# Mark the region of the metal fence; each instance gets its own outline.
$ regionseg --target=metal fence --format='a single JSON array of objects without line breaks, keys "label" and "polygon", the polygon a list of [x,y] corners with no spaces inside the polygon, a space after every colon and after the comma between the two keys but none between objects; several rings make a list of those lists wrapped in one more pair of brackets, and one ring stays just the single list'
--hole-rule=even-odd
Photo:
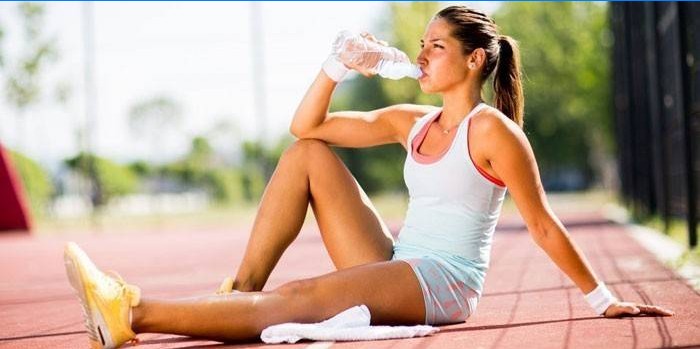
[{"label": "metal fence", "polygon": [[636,216],[660,215],[668,228],[671,217],[683,218],[687,221],[690,248],[697,246],[697,224],[700,208],[700,3],[676,2],[642,3],[636,2],[612,3],[612,25],[615,42],[614,53],[614,98],[616,122],[616,132],[622,196]]}]

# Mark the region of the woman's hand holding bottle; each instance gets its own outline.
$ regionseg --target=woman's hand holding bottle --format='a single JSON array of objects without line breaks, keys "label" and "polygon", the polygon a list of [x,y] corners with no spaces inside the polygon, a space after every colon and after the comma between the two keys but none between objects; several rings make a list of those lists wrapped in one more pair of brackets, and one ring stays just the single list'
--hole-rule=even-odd
[{"label": "woman's hand holding bottle", "polygon": [[367,41],[373,42],[383,46],[388,47],[388,45],[385,41],[381,41],[368,32],[363,32],[359,35],[365,40],[359,40],[356,38],[350,38],[341,43],[343,46],[339,48],[337,54],[340,61],[349,68],[357,71],[365,77],[370,77],[378,74],[377,67],[382,58],[382,52],[369,47]]},{"label": "woman's hand holding bottle", "polygon": [[393,47],[389,47],[387,43],[378,39],[368,32],[362,32],[359,36],[349,31],[345,30],[339,33],[333,44],[333,49],[331,54],[324,64],[324,72],[335,81],[341,81],[350,69],[356,70],[365,77],[370,77],[377,74],[390,79],[399,79],[407,76],[417,78],[421,75],[420,69],[411,63],[407,55],[403,52]]}]

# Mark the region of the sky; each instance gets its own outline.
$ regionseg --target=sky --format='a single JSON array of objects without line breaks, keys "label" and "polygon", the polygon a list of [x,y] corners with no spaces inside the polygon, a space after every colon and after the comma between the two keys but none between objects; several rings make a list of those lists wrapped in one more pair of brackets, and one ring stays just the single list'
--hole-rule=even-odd
[{"label": "sky", "polygon": [[[261,20],[253,25],[251,18],[253,4],[249,2],[94,2],[93,7],[95,114],[94,144],[97,154],[123,162],[139,159],[171,160],[185,154],[193,135],[214,135],[215,145],[224,151],[235,152],[241,141],[256,139],[260,133],[254,101],[254,79],[262,79],[265,97],[265,134],[268,142],[286,133],[296,108],[327,56],[336,33],[342,29],[376,31],[382,18],[387,15],[388,2],[258,2]],[[17,148],[51,169],[56,169],[62,160],[76,154],[80,148],[76,135],[85,124],[85,76],[83,2],[47,2],[45,34],[55,39],[61,58],[44,73],[42,102],[26,112],[23,124],[18,122],[18,114],[5,99],[5,72],[0,71],[3,91],[0,100],[0,141],[12,148]],[[129,110],[135,103],[158,96],[167,96],[182,105],[183,115],[180,125],[159,130],[157,147],[129,129]],[[0,43],[0,51],[5,55],[6,72],[23,52],[24,45],[16,2],[0,3],[0,26],[5,30],[5,38]],[[253,73],[253,50],[260,50],[264,58],[262,78]],[[67,103],[57,103],[54,90],[60,85],[69,86],[70,97]],[[499,3],[467,3],[490,14]],[[220,132],[222,122],[233,126],[229,132]],[[253,29],[260,40],[253,41]],[[364,78],[355,72],[351,77]]]}]

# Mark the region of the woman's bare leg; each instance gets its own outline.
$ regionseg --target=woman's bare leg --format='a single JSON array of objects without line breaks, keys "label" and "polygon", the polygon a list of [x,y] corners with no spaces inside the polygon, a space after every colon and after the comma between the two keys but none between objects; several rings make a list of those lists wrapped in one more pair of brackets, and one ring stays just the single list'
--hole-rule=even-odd
[{"label": "woman's bare leg", "polygon": [[340,269],[372,262],[391,260],[393,240],[388,229],[364,192],[342,161],[325,142],[312,139],[297,140],[284,152],[264,192],[253,226],[244,257],[233,284],[233,288],[242,291],[258,291],[262,289],[274,267],[285,250],[297,236],[304,221],[309,203],[314,211],[325,246],[336,268]]},{"label": "woman's bare leg", "polygon": [[288,322],[310,323],[326,319],[352,306],[364,304],[370,309],[372,324],[422,324],[425,316],[424,302],[420,285],[411,267],[404,261],[390,261],[362,265],[337,271],[314,278],[291,282],[271,291],[246,293],[175,300],[156,300],[142,299],[138,307],[133,308],[133,330],[137,333],[151,332],[176,334],[206,338],[223,341],[248,340],[258,338],[263,329],[270,325]]}]

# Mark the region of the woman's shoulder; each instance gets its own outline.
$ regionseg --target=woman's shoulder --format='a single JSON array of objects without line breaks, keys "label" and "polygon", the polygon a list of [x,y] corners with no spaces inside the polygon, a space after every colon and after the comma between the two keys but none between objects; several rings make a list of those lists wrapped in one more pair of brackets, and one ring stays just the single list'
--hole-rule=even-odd
[{"label": "woman's shoulder", "polygon": [[517,144],[524,147],[528,142],[527,137],[522,129],[519,125],[496,108],[488,106],[472,117],[469,134],[470,142],[473,146],[473,152],[477,158],[481,158],[490,161],[500,154],[505,147],[504,145],[513,144]]},{"label": "woman's shoulder", "polygon": [[473,116],[470,125],[470,135],[473,134],[477,137],[481,135],[487,137],[492,137],[503,136],[507,134],[522,131],[516,123],[495,107],[488,105]]}]

